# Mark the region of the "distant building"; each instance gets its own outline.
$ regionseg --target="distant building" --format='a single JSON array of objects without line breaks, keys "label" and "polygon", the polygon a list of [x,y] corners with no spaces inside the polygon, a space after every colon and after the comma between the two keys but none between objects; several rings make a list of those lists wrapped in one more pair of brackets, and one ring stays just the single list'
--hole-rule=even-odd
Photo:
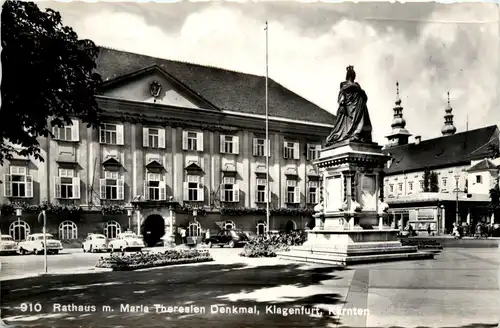
[{"label": "distant building", "polygon": [[442,131],[442,137],[425,140],[416,135],[413,142],[409,142],[410,132],[405,128],[406,123],[403,117],[401,102],[398,91],[391,134],[387,137],[389,141],[383,151],[392,157],[385,170],[384,187],[385,200],[390,206],[390,223],[394,226],[403,229],[410,224],[418,231],[426,231],[430,224],[433,233],[442,233],[452,228],[454,222],[458,221],[473,224],[481,221],[490,222],[494,217],[487,207],[490,202],[489,191],[497,181],[499,164],[491,160],[495,150],[500,148],[500,135],[498,126],[494,125],[478,129],[457,133],[453,121],[452,109],[449,102],[445,110],[445,121]]},{"label": "distant building", "polygon": [[[62,239],[84,238],[89,232],[100,232],[112,237],[128,228],[141,233],[164,230],[163,219],[168,220],[172,214],[164,204],[172,197],[183,206],[175,215],[175,227],[185,226],[190,236],[199,236],[203,229],[237,228],[263,234],[266,224],[265,206],[269,198],[272,213],[269,230],[288,230],[305,228],[310,216],[300,215],[319,201],[318,174],[312,162],[316,158],[322,143],[336,117],[269,78],[269,119],[270,145],[265,144],[265,78],[218,68],[161,59],[101,47],[97,68],[104,81],[98,101],[103,111],[103,124],[99,130],[94,130],[75,119],[72,126],[54,129],[55,138],[40,140],[44,163],[28,158],[18,158],[8,162],[0,169],[4,182],[0,199],[11,212],[2,214],[1,230],[18,238],[42,229],[36,218],[36,205],[45,202],[65,209],[72,205],[83,210],[72,214],[49,215],[49,230]],[[266,193],[265,155],[269,153],[270,173],[270,198]],[[11,203],[23,203],[25,208],[19,222],[12,211]],[[124,206],[132,202],[137,206],[129,219]],[[195,218],[192,209],[197,209]]]}]

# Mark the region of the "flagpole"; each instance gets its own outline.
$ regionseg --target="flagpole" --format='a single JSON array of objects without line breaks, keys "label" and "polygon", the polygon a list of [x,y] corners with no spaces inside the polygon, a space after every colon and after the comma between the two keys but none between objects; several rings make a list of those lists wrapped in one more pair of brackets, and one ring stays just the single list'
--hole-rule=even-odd
[{"label": "flagpole", "polygon": [[269,179],[269,158],[270,152],[269,131],[268,108],[268,23],[266,19],[266,25],[265,29],[266,35],[266,65],[265,88],[265,112],[266,110],[265,121],[266,145],[265,144],[266,155],[265,153],[266,161],[266,222],[267,234],[270,230],[270,213],[269,204],[270,200]]}]

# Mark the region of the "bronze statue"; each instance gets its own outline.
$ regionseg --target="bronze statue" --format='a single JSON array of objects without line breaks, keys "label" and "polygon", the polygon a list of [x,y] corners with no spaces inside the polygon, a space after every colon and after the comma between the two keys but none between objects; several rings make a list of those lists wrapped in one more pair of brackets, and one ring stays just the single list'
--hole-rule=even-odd
[{"label": "bronze statue", "polygon": [[372,143],[372,127],[367,106],[367,96],[365,92],[355,80],[356,76],[353,66],[347,66],[346,81],[341,82],[338,98],[339,108],[337,112],[336,119],[333,130],[327,138],[326,147],[345,140]]}]

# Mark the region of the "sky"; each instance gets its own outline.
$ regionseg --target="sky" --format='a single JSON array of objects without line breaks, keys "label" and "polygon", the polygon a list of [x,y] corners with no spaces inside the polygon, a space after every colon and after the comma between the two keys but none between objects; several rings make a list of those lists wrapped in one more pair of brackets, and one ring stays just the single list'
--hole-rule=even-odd
[{"label": "sky", "polygon": [[41,2],[39,7],[56,9],[62,14],[64,24],[72,27],[80,38],[89,38],[99,45],[164,58],[214,66],[259,75],[265,75],[265,21],[269,21],[269,77],[319,106],[333,113],[337,111],[337,96],[339,83],[344,80],[346,66],[353,65],[357,73],[357,80],[368,94],[368,107],[372,122],[374,140],[382,144],[390,132],[396,91],[396,81],[399,82],[404,116],[409,132],[425,139],[441,136],[448,91],[458,132],[500,123],[500,10],[498,4],[490,3],[447,4],[427,3],[319,3],[280,2],[190,2],[168,3],[102,2]]}]

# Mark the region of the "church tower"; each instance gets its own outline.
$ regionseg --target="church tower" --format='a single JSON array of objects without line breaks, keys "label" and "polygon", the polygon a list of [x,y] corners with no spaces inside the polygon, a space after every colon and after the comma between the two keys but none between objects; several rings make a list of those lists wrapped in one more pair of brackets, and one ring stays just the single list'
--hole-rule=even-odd
[{"label": "church tower", "polygon": [[394,113],[394,117],[391,125],[392,129],[391,134],[385,137],[388,139],[388,145],[385,147],[391,147],[408,144],[408,140],[411,135],[405,127],[406,126],[406,122],[403,117],[403,108],[401,105],[402,102],[400,98],[399,89],[399,82],[396,82],[397,93],[397,97],[395,103],[396,106],[393,109]]},{"label": "church tower", "polygon": [[443,127],[441,131],[444,137],[445,136],[449,136],[455,134],[456,130],[457,130],[453,123],[453,119],[454,115],[452,113],[452,108],[450,105],[450,96],[449,92],[447,93],[448,101],[447,106],[445,110],[446,113],[444,117],[445,118],[445,122]]}]

